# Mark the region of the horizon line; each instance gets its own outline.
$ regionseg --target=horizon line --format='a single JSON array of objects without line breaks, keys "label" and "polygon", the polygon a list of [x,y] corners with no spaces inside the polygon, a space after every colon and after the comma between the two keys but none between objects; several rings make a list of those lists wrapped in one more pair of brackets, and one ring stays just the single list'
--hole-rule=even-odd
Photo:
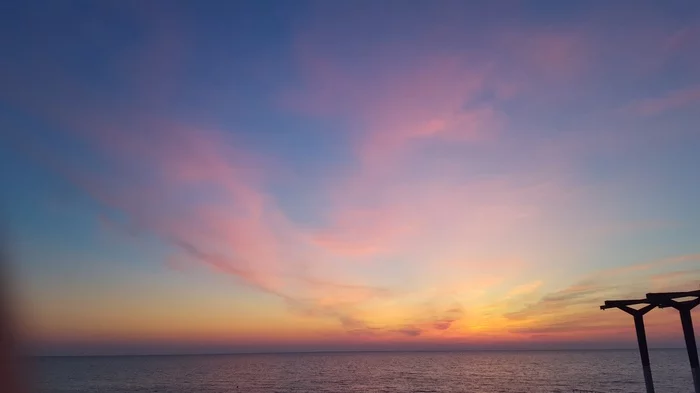
[{"label": "horizon line", "polygon": [[[306,354],[332,354],[355,353],[449,353],[472,352],[586,352],[609,351],[639,351],[638,348],[564,348],[554,349],[550,348],[530,349],[456,349],[453,350],[445,349],[411,350],[318,350],[296,351],[264,351],[242,352],[219,352],[197,353],[154,353],[132,354],[57,354],[29,355],[28,358],[90,357],[135,357],[198,356],[223,356],[246,355],[283,355]],[[685,347],[657,347],[648,349],[651,351],[674,350],[685,350]]]}]

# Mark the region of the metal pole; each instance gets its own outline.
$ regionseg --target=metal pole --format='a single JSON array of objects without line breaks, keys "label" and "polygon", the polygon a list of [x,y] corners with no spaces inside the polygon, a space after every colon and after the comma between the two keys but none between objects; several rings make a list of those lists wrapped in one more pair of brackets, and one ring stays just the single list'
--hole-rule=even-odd
[{"label": "metal pole", "polygon": [[691,307],[678,307],[678,311],[679,311],[688,355],[690,363],[694,386],[695,393],[700,393],[700,369],[697,346],[694,333],[691,314]]},{"label": "metal pole", "polygon": [[647,393],[655,393],[654,388],[652,375],[650,366],[650,362],[643,318],[644,313],[637,312],[633,314],[639,350],[642,364],[645,383]]}]

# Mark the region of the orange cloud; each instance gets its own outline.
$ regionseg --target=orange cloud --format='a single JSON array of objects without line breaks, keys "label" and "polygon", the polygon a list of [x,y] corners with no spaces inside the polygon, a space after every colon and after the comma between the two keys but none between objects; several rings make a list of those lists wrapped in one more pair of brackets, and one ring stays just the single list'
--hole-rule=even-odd
[{"label": "orange cloud", "polygon": [[508,297],[524,295],[530,294],[536,291],[541,287],[543,283],[540,279],[532,282],[520,285],[513,288],[507,293]]},{"label": "orange cloud", "polygon": [[[504,314],[506,324],[513,333],[528,335],[578,337],[584,335],[601,338],[612,335],[630,335],[632,324],[626,314],[606,313],[603,319],[598,308],[606,300],[643,297],[648,291],[669,291],[686,290],[691,287],[696,286],[700,277],[698,269],[687,269],[700,261],[700,255],[692,254],[662,259],[616,268],[597,271],[573,284],[560,290],[546,294],[536,301]],[[655,331],[652,335],[657,339],[670,333],[673,328],[667,323],[669,315],[660,310],[647,316],[647,329]],[[670,272],[665,271],[671,266],[678,266],[681,270]]]}]

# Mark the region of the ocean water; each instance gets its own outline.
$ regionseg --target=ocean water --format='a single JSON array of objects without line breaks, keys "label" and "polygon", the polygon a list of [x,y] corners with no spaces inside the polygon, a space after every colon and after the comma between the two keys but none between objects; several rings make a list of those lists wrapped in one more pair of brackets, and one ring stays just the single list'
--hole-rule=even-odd
[{"label": "ocean water", "polygon": [[[40,393],[155,392],[189,393],[194,392],[240,392],[244,393],[329,392],[469,392],[474,393],[523,392],[571,392],[573,388],[607,392],[645,392],[638,351],[630,350],[617,351],[532,351],[518,352],[496,351],[470,352],[320,353],[184,356],[82,357],[56,357],[35,359],[35,391]],[[652,369],[657,393],[692,393],[690,369],[685,350],[656,350],[651,352]]]}]

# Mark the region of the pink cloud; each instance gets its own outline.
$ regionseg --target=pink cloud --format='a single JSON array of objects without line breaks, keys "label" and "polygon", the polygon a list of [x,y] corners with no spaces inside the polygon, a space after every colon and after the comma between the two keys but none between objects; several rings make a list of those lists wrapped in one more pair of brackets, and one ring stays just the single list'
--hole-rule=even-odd
[{"label": "pink cloud", "polygon": [[[68,141],[86,144],[99,156],[100,168],[86,167],[37,140],[27,144],[36,158],[70,181],[109,210],[115,210],[126,219],[118,225],[136,236],[154,235],[172,246],[175,252],[165,263],[170,268],[180,269],[193,263],[203,264],[218,272],[235,276],[243,283],[284,299],[304,299],[303,306],[309,309],[318,308],[324,318],[338,318],[351,312],[352,306],[347,304],[367,301],[346,283],[334,284],[311,279],[317,275],[318,256],[310,252],[314,246],[304,231],[298,228],[288,219],[265,189],[270,171],[267,158],[252,155],[235,143],[225,131],[208,129],[167,119],[159,111],[174,83],[173,72],[154,72],[159,63],[178,60],[168,43],[163,51],[154,51],[155,60],[144,60],[141,55],[125,58],[125,64],[146,64],[136,68],[147,74],[147,83],[128,84],[146,101],[135,106],[98,99],[79,80],[56,70],[51,70],[51,82],[44,85],[60,96],[71,96],[73,100],[58,102],[17,80],[17,88],[4,95],[17,106],[67,133],[61,135]],[[154,39],[154,50],[163,45],[160,39]],[[339,298],[335,304],[329,294]],[[161,39],[173,38],[164,33]]]},{"label": "pink cloud", "polygon": [[700,103],[700,86],[692,86],[670,91],[659,97],[645,99],[634,103],[628,106],[625,110],[641,116],[654,116],[669,111],[686,107],[691,107]]},{"label": "pink cloud", "polygon": [[[89,109],[67,103],[57,106],[29,94],[25,109],[66,132],[63,136],[87,144],[100,158],[101,168],[85,167],[54,151],[52,146],[31,145],[38,159],[63,176],[107,209],[116,211],[126,219],[121,225],[137,236],[154,235],[172,246],[174,252],[164,263],[169,268],[179,270],[194,263],[199,263],[221,273],[237,277],[239,282],[280,298],[307,316],[339,320],[360,319],[354,316],[362,306],[378,296],[392,296],[380,288],[351,284],[352,280],[345,275],[341,282],[318,278],[329,265],[322,247],[309,239],[308,233],[289,220],[265,189],[269,173],[266,160],[252,155],[236,145],[225,132],[197,127],[165,119],[150,108],[137,109],[86,99],[86,95],[79,94],[75,102],[90,102]],[[329,270],[343,271],[342,265]],[[394,328],[385,325],[386,332]]]},{"label": "pink cloud", "polygon": [[410,154],[409,150],[413,147],[430,140],[437,140],[443,143],[476,143],[495,138],[497,133],[501,130],[505,121],[505,116],[491,106],[483,106],[470,109],[460,109],[456,101],[453,106],[448,107],[443,111],[435,111],[434,116],[428,113],[422,116],[418,113],[422,107],[420,103],[402,106],[399,102],[396,108],[377,108],[378,113],[411,113],[415,115],[406,115],[404,119],[399,119],[394,123],[379,120],[376,127],[360,145],[358,153],[361,161],[375,170],[379,169],[383,166],[391,167],[391,162],[399,159],[401,154]]},{"label": "pink cloud", "polygon": [[482,139],[492,131],[491,127],[499,116],[493,107],[486,106],[463,109],[482,88],[483,74],[459,58],[451,58],[426,56],[413,63],[399,63],[388,55],[380,53],[371,61],[373,72],[360,72],[319,51],[311,42],[303,42],[299,44],[303,49],[298,53],[305,87],[297,91],[285,93],[284,100],[307,114],[334,114],[348,119],[355,133],[359,154],[368,161],[378,154],[392,156],[405,148],[408,142],[423,138],[438,137],[446,139],[470,141]]},{"label": "pink cloud", "polygon": [[337,230],[320,232],[313,236],[313,240],[317,245],[341,254],[351,256],[359,256],[376,255],[394,250],[398,239],[414,231],[412,227],[404,222],[397,212],[384,209],[369,210],[351,209],[346,211],[340,211],[334,214],[335,223]]},{"label": "pink cloud", "polygon": [[369,173],[387,171],[400,165],[403,155],[411,155],[413,150],[434,143],[453,145],[457,143],[476,144],[498,140],[509,118],[500,105],[518,96],[528,95],[530,100],[555,86],[569,86],[569,82],[579,80],[590,68],[591,40],[581,29],[557,30],[525,29],[510,33],[500,33],[486,40],[488,49],[456,51],[447,56],[428,45],[417,44],[411,48],[398,49],[381,43],[367,44],[362,47],[362,56],[348,60],[327,44],[327,36],[313,33],[319,26],[312,24],[297,36],[295,43],[300,79],[300,86],[282,93],[284,105],[308,115],[333,115],[335,120],[350,130],[358,159]]},{"label": "pink cloud", "polygon": [[[408,166],[417,165],[423,147],[435,143],[447,146],[458,144],[470,145],[488,143],[496,139],[507,121],[506,116],[495,103],[481,102],[479,96],[492,90],[499,97],[508,99],[517,93],[513,84],[492,76],[493,70],[488,61],[475,56],[434,56],[427,52],[414,61],[398,62],[380,47],[370,61],[372,73],[363,73],[342,64],[304,35],[299,44],[302,49],[299,53],[305,87],[296,92],[293,101],[307,106],[306,113],[316,114],[323,113],[343,116],[351,122],[355,141],[354,151],[359,164],[357,171],[328,185],[333,205],[329,226],[313,236],[314,242],[336,254],[352,257],[371,257],[395,252],[410,243],[441,227],[452,226],[460,235],[490,233],[504,229],[514,222],[532,215],[537,208],[515,200],[498,204],[479,199],[486,190],[479,189],[483,184],[458,189],[445,182],[411,178],[407,171]],[[533,48],[552,47],[547,50],[549,60],[563,61],[569,48],[562,38]],[[501,196],[514,191],[516,186],[511,190],[505,188],[496,192]],[[536,59],[527,63],[533,67],[545,66]]]},{"label": "pink cloud", "polygon": [[666,40],[666,48],[670,51],[674,52],[678,51],[691,49],[699,44],[700,44],[700,26],[696,25],[691,25],[679,29],[672,33]]},{"label": "pink cloud", "polygon": [[568,81],[582,76],[592,67],[591,58],[592,47],[588,35],[581,31],[572,29],[565,31],[546,31],[538,30],[522,31],[503,34],[499,39],[505,49],[506,56],[512,63],[502,65],[500,71],[507,75],[511,72],[507,67],[513,67],[516,63],[523,74],[520,78],[529,79],[530,83],[541,83],[546,81],[555,82]]},{"label": "pink cloud", "polygon": [[[476,244],[481,244],[485,247],[497,238],[517,233],[519,227],[538,219],[545,206],[558,198],[559,193],[547,185],[533,187],[504,179],[486,179],[455,186],[452,182],[421,179],[407,180],[403,178],[383,177],[376,179],[361,176],[337,191],[330,226],[320,231],[317,239],[333,239],[333,242],[319,242],[330,250],[341,255],[355,254],[357,250],[365,250],[365,257],[395,253],[408,254],[430,250],[439,255],[460,247],[459,238],[467,239]],[[376,207],[371,210],[358,211],[355,205],[369,202]]]}]

